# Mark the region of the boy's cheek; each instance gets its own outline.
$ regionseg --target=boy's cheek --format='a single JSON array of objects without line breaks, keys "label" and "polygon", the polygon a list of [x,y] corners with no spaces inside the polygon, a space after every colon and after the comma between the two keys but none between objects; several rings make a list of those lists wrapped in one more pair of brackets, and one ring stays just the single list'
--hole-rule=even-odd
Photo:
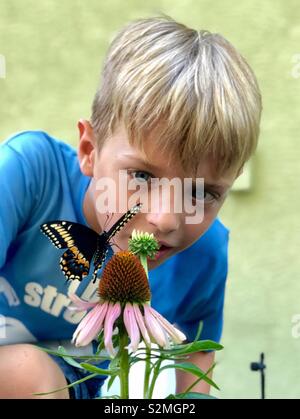
[{"label": "boy's cheek", "polygon": [[186,224],[185,227],[183,235],[182,250],[190,246],[200,238],[208,229],[212,223],[214,219],[214,217],[204,217],[203,221],[201,223],[197,224]]}]

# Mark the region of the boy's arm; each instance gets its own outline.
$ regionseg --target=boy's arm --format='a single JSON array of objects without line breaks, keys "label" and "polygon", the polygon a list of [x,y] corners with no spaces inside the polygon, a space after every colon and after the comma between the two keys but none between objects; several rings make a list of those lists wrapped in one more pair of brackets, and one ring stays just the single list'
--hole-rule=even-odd
[{"label": "boy's arm", "polygon": [[[190,362],[201,368],[202,371],[206,372],[212,365],[214,361],[215,356],[215,352],[207,352],[209,353],[202,352],[198,352],[189,356],[186,362]],[[185,392],[187,388],[193,384],[197,379],[197,377],[191,374],[178,370],[176,370],[176,392],[177,394]],[[210,390],[210,386],[203,380],[202,380],[194,386],[191,390],[191,392],[197,392],[207,394],[209,394]],[[210,379],[212,376],[212,372],[209,375]]]},{"label": "boy's arm", "polygon": [[0,211],[0,268],[5,264],[8,248],[17,235],[19,231],[25,224],[34,202],[33,196],[35,191],[33,190],[32,179],[33,175],[31,170],[28,169],[18,153],[8,144],[0,144],[0,194],[1,198]]}]

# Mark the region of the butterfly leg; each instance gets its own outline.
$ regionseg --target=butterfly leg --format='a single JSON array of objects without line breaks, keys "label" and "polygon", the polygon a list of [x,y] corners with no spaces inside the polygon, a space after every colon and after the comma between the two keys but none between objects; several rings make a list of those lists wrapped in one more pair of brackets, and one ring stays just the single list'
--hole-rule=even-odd
[{"label": "butterfly leg", "polygon": [[111,244],[115,246],[121,251],[124,250],[113,240],[111,240]]},{"label": "butterfly leg", "polygon": [[107,248],[103,255],[99,261],[97,259],[95,262],[95,266],[92,278],[93,283],[95,283],[97,279],[98,271],[101,269],[106,258],[107,256],[108,250]]}]

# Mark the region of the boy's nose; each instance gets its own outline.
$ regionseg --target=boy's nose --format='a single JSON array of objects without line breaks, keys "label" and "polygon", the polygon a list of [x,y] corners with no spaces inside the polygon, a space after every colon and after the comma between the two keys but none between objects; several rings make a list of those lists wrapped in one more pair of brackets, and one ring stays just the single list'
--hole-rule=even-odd
[{"label": "boy's nose", "polygon": [[180,223],[180,214],[176,213],[166,213],[160,212],[158,213],[147,213],[146,215],[146,219],[149,224],[156,230],[162,233],[162,234],[166,234],[170,233],[179,229]]}]

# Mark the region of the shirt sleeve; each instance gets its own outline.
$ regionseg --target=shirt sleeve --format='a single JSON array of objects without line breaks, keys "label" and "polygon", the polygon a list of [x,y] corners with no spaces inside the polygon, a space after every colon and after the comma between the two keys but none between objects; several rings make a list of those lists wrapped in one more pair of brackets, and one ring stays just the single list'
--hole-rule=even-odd
[{"label": "shirt sleeve", "polygon": [[0,208],[0,268],[4,266],[6,259],[8,250],[10,245],[25,225],[28,218],[33,208],[35,195],[32,170],[28,167],[21,154],[12,147],[8,141],[0,145],[0,197],[1,201]]}]

